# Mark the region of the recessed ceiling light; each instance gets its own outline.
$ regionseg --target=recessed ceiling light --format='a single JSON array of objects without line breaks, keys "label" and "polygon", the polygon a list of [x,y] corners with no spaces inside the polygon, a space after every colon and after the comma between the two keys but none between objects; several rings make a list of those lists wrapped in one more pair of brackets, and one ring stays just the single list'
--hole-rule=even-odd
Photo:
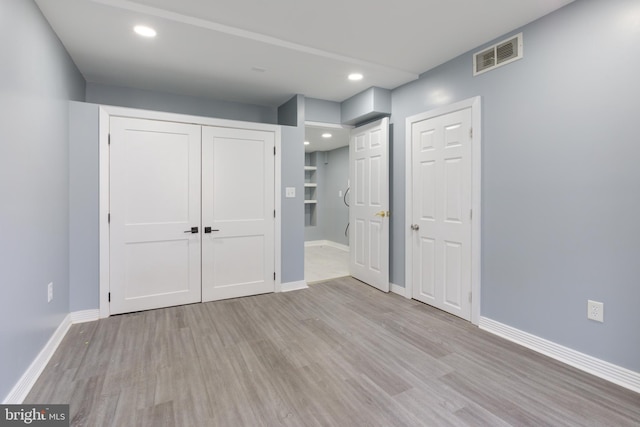
[{"label": "recessed ceiling light", "polygon": [[304,145],[308,145],[311,143],[308,141],[304,141]]},{"label": "recessed ceiling light", "polygon": [[323,133],[322,136],[324,138],[331,138],[332,136],[332,134],[330,133]]},{"label": "recessed ceiling light", "polygon": [[141,25],[139,25],[134,27],[134,31],[139,35],[145,37],[151,38],[156,36],[156,32],[153,28]]},{"label": "recessed ceiling light", "polygon": [[348,79],[352,81],[358,81],[363,79],[363,75],[359,73],[351,73],[353,74],[349,74]]}]

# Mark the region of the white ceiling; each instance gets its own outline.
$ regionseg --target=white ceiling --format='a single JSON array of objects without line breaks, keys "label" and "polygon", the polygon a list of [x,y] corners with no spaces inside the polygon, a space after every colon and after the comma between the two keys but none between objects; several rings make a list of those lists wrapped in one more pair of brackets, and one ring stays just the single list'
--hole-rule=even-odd
[{"label": "white ceiling", "polygon": [[[567,4],[573,0],[397,0],[393,2],[376,0],[333,0],[311,1],[292,0],[250,1],[226,0],[35,0],[88,82],[93,82],[277,107],[295,94],[333,101],[341,101],[371,86],[392,89],[417,78],[419,74]],[[159,34],[155,39],[143,39],[133,33],[132,29],[137,23],[153,26]],[[360,82],[350,82],[345,77],[352,72],[360,72],[366,77]]]},{"label": "white ceiling", "polygon": [[[350,131],[351,127],[329,126],[311,125],[307,124],[305,127],[305,141],[309,142],[309,144],[305,146],[305,152],[325,151],[329,151],[349,145]],[[326,138],[321,136],[326,133],[330,133],[332,137]]]}]

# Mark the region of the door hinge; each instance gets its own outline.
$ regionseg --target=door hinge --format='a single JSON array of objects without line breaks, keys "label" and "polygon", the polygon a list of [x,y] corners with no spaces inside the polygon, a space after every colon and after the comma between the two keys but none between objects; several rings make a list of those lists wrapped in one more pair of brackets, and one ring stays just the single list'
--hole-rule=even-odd
[{"label": "door hinge", "polygon": [[276,274],[274,271],[273,275],[273,279],[276,280]]},{"label": "door hinge", "polygon": [[108,302],[112,301],[111,300],[111,294],[109,291],[108,296]]},{"label": "door hinge", "polygon": [[108,133],[108,145],[112,144],[111,143],[110,133],[109,135]]},{"label": "door hinge", "polygon": [[276,148],[274,145],[273,150],[274,157],[276,154]]},{"label": "door hinge", "polygon": [[469,304],[470,303],[472,303],[472,292],[469,292],[468,297]]},{"label": "door hinge", "polygon": [[110,223],[110,213],[108,213],[108,223]]},{"label": "door hinge", "polygon": [[276,211],[274,208],[273,217],[276,218]]},{"label": "door hinge", "polygon": [[469,135],[470,139],[474,138],[473,137],[473,128],[470,128]]}]

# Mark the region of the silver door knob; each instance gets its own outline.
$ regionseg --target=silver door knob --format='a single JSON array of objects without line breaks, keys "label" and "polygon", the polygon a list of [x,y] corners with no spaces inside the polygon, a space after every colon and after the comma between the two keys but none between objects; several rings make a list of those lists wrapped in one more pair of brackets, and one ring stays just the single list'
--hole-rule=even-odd
[{"label": "silver door knob", "polygon": [[411,226],[411,230],[417,231],[420,228],[418,224],[412,224]]}]

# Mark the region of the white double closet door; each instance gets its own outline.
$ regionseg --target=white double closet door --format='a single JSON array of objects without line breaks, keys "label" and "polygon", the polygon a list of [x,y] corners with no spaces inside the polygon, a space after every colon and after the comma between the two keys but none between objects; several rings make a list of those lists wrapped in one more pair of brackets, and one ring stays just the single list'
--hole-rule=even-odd
[{"label": "white double closet door", "polygon": [[205,126],[131,118],[113,117],[110,122],[110,313],[114,314],[265,293],[274,291],[274,154],[275,134],[270,131]]}]

